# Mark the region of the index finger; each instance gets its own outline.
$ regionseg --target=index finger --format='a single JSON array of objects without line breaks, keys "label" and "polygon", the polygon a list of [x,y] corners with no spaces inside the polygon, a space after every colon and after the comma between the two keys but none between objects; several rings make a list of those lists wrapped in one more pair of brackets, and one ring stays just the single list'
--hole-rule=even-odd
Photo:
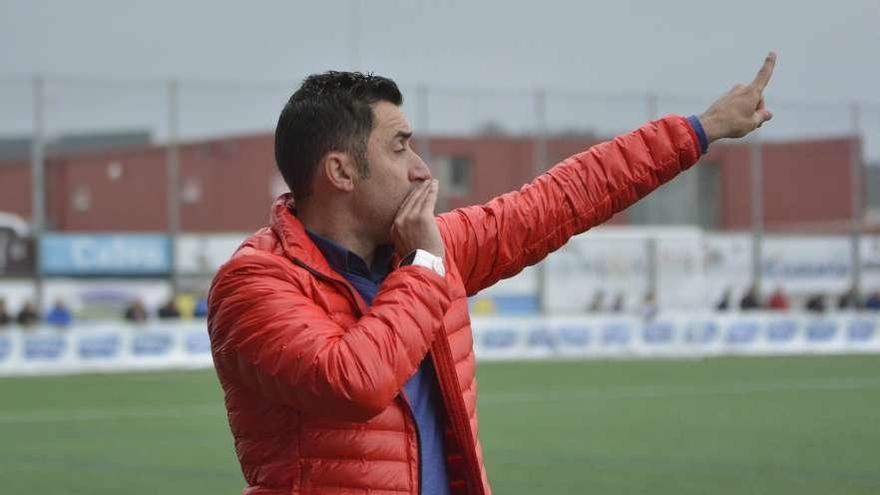
[{"label": "index finger", "polygon": [[417,185],[411,189],[400,206],[398,207],[397,216],[402,215],[412,209],[417,202],[417,198],[427,190],[428,185],[426,181]]},{"label": "index finger", "polygon": [[434,213],[438,197],[439,187],[439,181],[436,179],[431,179],[427,194],[423,199],[421,214],[430,216],[434,216]]},{"label": "index finger", "polygon": [[776,56],[775,52],[770,52],[765,59],[763,64],[751,85],[755,87],[760,91],[763,91],[769,82],[773,72],[776,62]]}]

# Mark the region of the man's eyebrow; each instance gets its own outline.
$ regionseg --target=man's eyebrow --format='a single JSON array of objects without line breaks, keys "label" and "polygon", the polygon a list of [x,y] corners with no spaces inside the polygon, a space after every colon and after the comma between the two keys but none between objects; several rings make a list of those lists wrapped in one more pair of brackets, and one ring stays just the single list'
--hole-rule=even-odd
[{"label": "man's eyebrow", "polygon": [[397,131],[397,132],[393,138],[395,140],[399,138],[404,138],[402,139],[407,140],[411,138],[413,134],[414,133],[410,131],[408,132],[401,131]]}]

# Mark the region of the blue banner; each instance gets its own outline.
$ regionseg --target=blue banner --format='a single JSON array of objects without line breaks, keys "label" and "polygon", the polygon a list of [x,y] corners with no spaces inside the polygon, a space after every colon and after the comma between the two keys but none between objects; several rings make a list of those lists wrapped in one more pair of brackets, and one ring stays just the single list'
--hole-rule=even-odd
[{"label": "blue banner", "polygon": [[691,344],[709,344],[715,342],[720,334],[719,325],[716,321],[708,321],[699,320],[688,323],[685,327],[684,340]]},{"label": "blue banner", "polygon": [[185,344],[186,352],[192,354],[210,354],[211,350],[211,346],[209,337],[207,333],[203,331],[193,331],[186,334]]},{"label": "blue banner", "polygon": [[767,331],[767,340],[774,343],[780,343],[791,342],[796,336],[798,325],[795,320],[781,319],[782,320],[772,321],[768,324]]},{"label": "blue banner", "polygon": [[137,357],[156,356],[168,355],[173,349],[173,342],[172,335],[167,332],[156,332],[138,335],[134,338],[132,346],[132,354]]},{"label": "blue banner", "polygon": [[108,334],[106,335],[92,336],[86,337],[80,340],[78,348],[80,358],[85,360],[94,359],[109,359],[116,358],[121,351],[121,336],[117,334]]},{"label": "blue banner", "polygon": [[860,320],[858,319],[851,322],[849,326],[848,336],[848,340],[856,342],[868,341],[874,337],[875,329],[875,322],[871,320]]},{"label": "blue banner", "polygon": [[29,361],[34,360],[46,360],[50,361],[60,359],[68,343],[66,336],[62,335],[42,335],[40,336],[30,336],[25,339],[24,356],[25,360]]},{"label": "blue banner", "polygon": [[0,336],[0,362],[5,361],[9,357],[12,346],[10,338],[4,336]]},{"label": "blue banner", "polygon": [[40,256],[42,273],[47,275],[165,275],[171,272],[171,242],[167,236],[143,234],[133,235],[83,235],[47,234],[41,239]]}]

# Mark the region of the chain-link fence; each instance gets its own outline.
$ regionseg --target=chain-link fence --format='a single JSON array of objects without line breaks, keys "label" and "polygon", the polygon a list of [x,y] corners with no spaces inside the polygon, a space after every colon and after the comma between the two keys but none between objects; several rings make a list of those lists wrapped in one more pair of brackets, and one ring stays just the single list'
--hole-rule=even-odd
[{"label": "chain-link fence", "polygon": [[[872,256],[878,242],[872,235],[880,200],[873,188],[880,158],[880,105],[872,101],[802,102],[769,100],[775,119],[744,143],[721,143],[706,156],[699,171],[685,174],[617,217],[612,223],[638,226],[571,242],[556,258],[495,291],[500,301],[508,295],[527,294],[525,307],[560,312],[659,306],[712,307],[729,291],[734,301],[754,284],[765,298],[780,286],[806,299],[827,277],[829,290],[840,291],[855,287],[860,294],[880,289]],[[272,133],[279,111],[300,81],[270,84],[239,81],[108,80],[52,76],[0,79],[0,211],[28,221],[37,247],[46,233],[108,231],[170,233],[170,272],[177,288],[178,265],[197,266],[208,273],[214,267],[176,258],[180,235],[201,232],[246,232],[254,219],[264,221],[266,205],[285,188],[272,162]],[[644,94],[563,90],[559,88],[478,88],[404,83],[405,110],[416,132],[416,145],[449,191],[441,206],[451,208],[514,188],[569,154],[669,113],[700,114],[717,95]],[[790,267],[778,258],[797,251],[810,254]],[[39,256],[35,256],[33,274],[43,274]],[[14,257],[6,252],[3,267],[15,266]]]}]

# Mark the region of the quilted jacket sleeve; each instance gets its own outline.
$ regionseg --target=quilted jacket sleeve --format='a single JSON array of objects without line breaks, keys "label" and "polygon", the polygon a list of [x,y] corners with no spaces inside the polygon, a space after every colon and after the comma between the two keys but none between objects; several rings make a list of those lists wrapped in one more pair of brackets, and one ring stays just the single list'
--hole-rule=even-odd
[{"label": "quilted jacket sleeve", "polygon": [[285,259],[268,254],[254,253],[234,258],[217,276],[209,297],[209,328],[215,365],[219,373],[234,376],[236,381],[268,398],[308,412],[321,414],[343,420],[362,421],[377,415],[390,405],[406,381],[418,368],[439,329],[450,300],[446,281],[429,270],[418,267],[403,267],[391,273],[382,285],[368,313],[352,325],[345,327],[333,320],[312,298],[322,296],[320,292],[306,295],[290,273]]},{"label": "quilted jacket sleeve", "polygon": [[668,116],[570,157],[519,190],[496,198],[486,204],[458,209],[440,216],[438,220],[447,250],[462,276],[469,296],[536,263],[560,247],[572,236],[604,222],[614,214],[626,208],[695,163],[699,157],[699,143],[695,132],[684,117]]}]

